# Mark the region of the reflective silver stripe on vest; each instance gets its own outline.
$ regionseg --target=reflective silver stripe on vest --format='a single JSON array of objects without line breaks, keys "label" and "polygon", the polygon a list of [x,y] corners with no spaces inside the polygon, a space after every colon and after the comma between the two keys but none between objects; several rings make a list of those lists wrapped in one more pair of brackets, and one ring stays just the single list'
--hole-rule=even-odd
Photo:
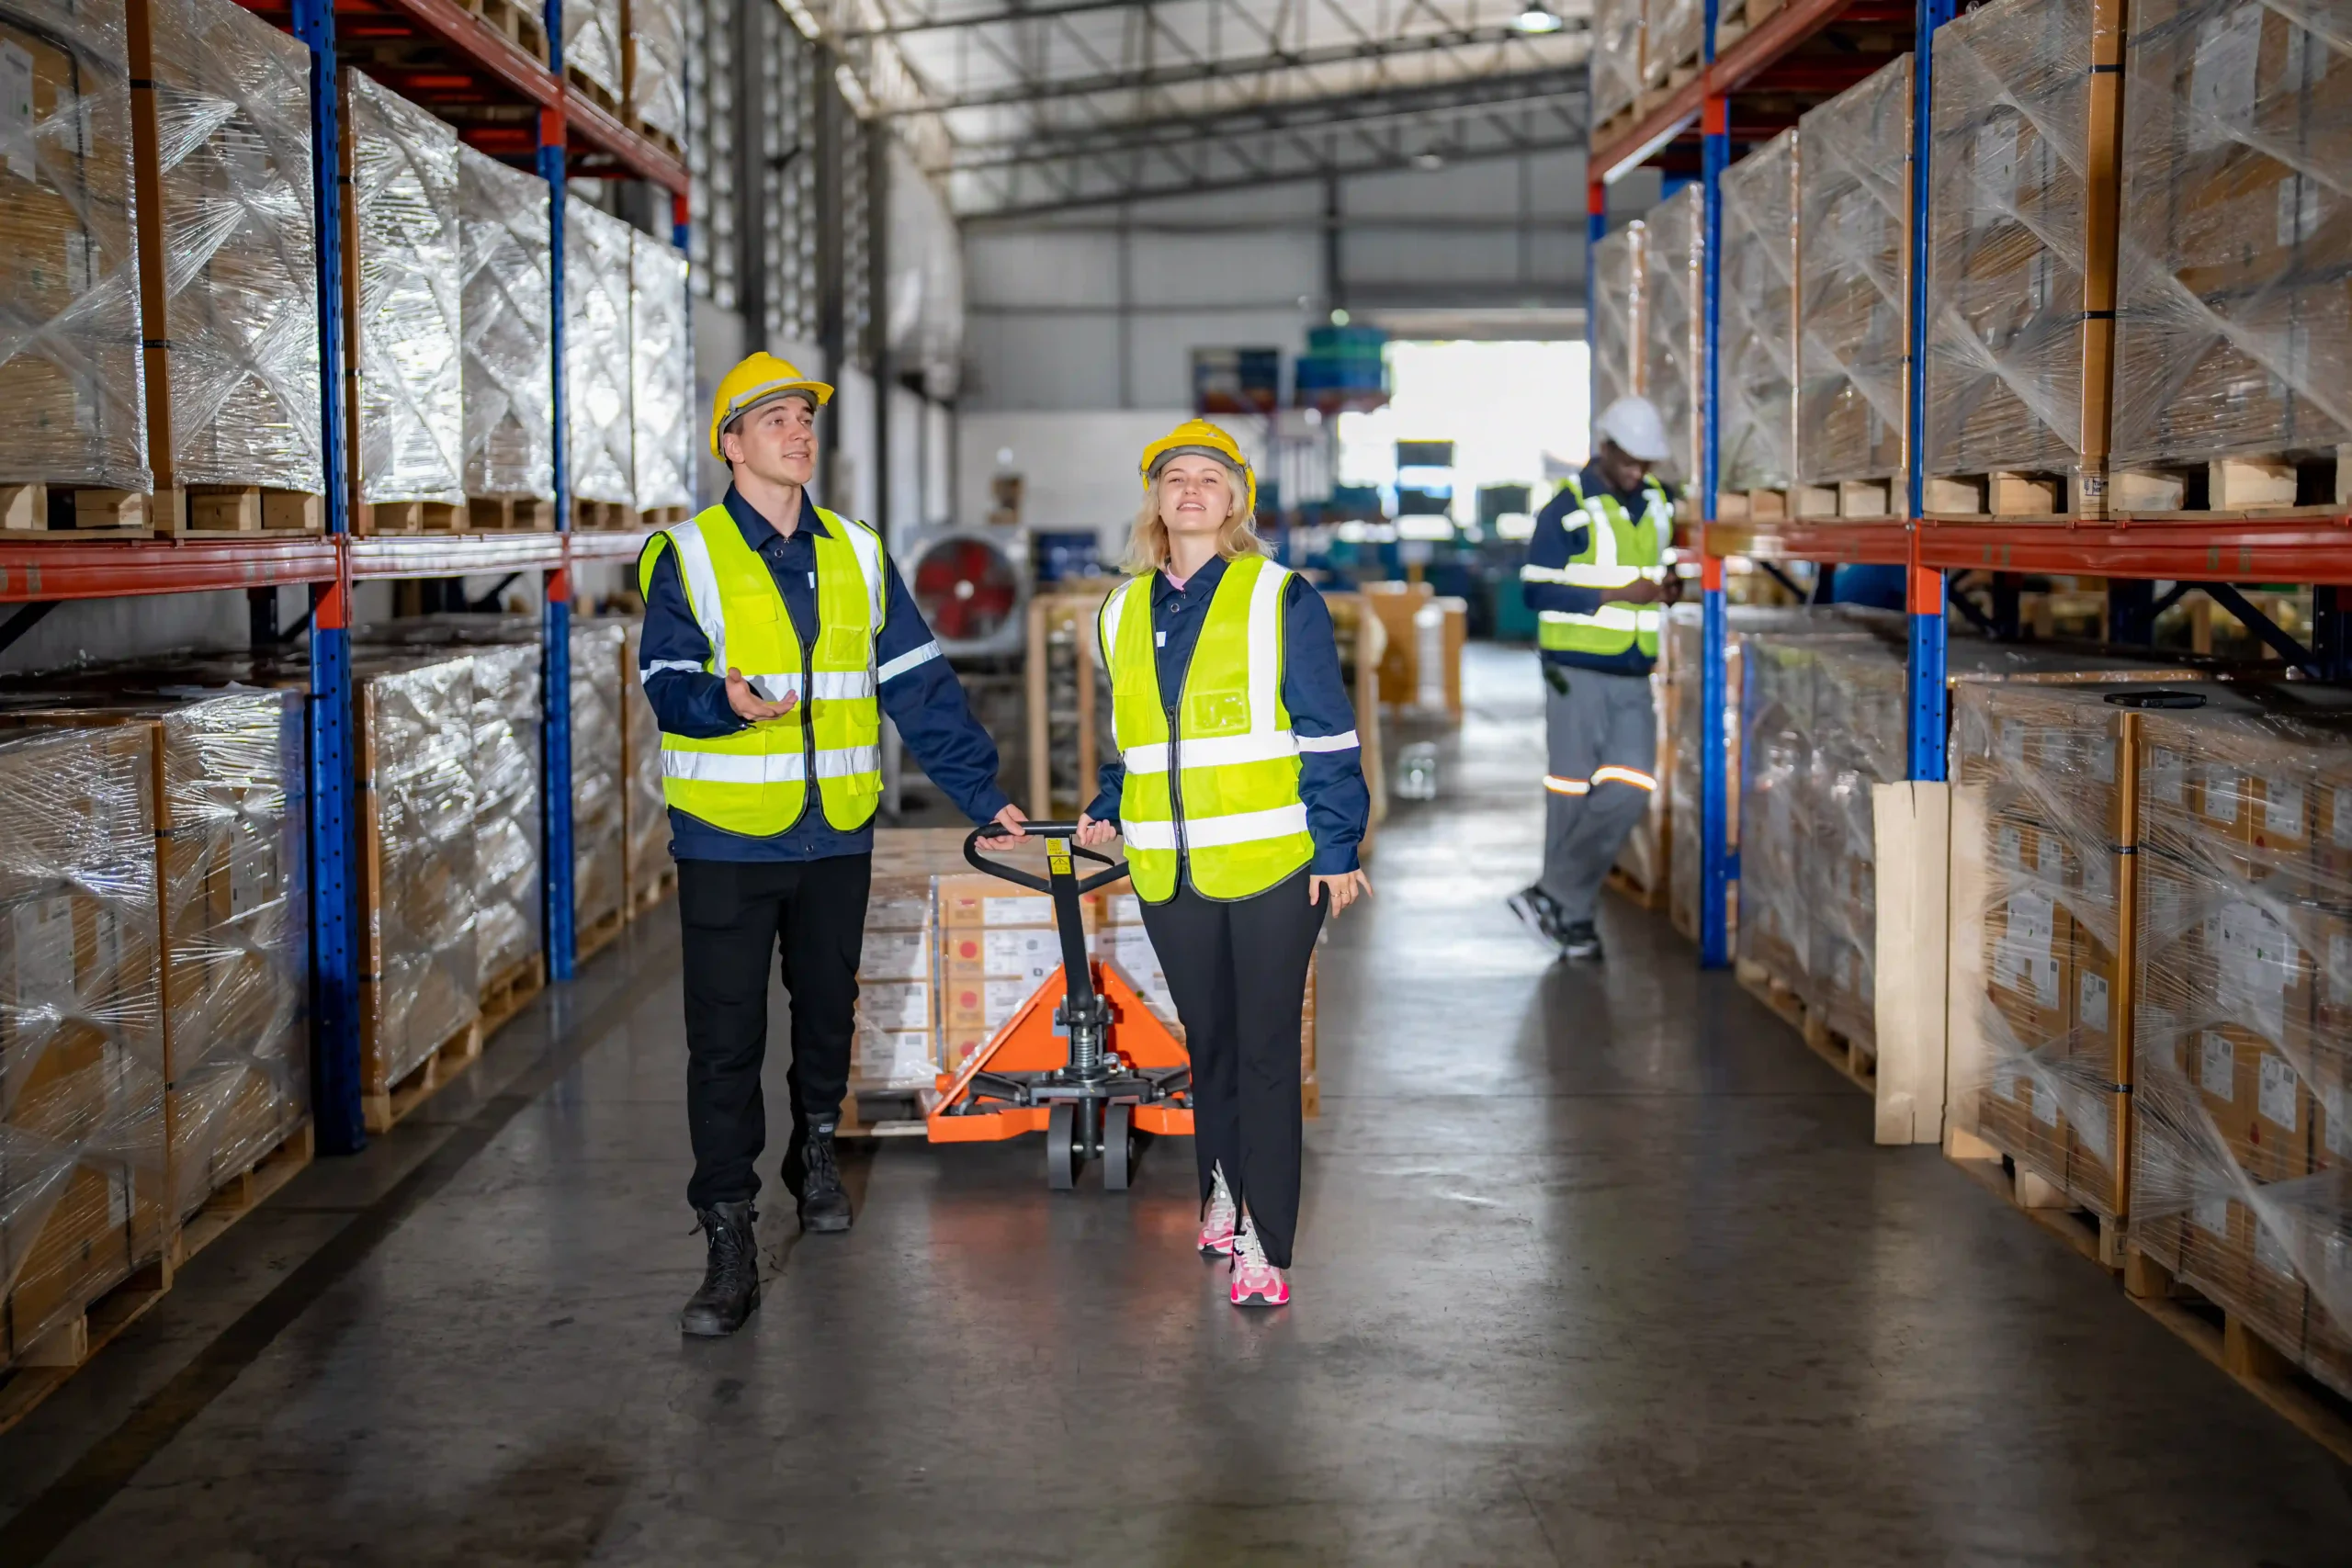
[{"label": "reflective silver stripe on vest", "polygon": [[691,610],[712,649],[711,670],[723,673],[727,668],[725,619],[718,581],[708,545],[696,520],[690,519],[667,530],[678,555],[682,579]]},{"label": "reflective silver stripe on vest", "polygon": [[[1305,834],[1308,831],[1306,811],[1302,802],[1261,811],[1204,818],[1187,817],[1184,826],[1184,845],[1189,849],[1228,847]],[[1123,819],[1121,831],[1131,848],[1147,851],[1173,852],[1178,846],[1173,820],[1145,822]]]},{"label": "reflective silver stripe on vest", "polygon": [[[1295,756],[1302,745],[1289,731],[1279,731],[1183,739],[1182,757],[1187,769],[1277,761]],[[1122,762],[1128,772],[1139,774],[1163,773],[1168,771],[1170,748],[1162,742],[1138,746],[1122,753]],[[1351,735],[1347,744],[1355,744]]]},{"label": "reflective silver stripe on vest", "polygon": [[1260,570],[1253,590],[1248,622],[1248,652],[1250,690],[1250,729],[1253,737],[1280,735],[1285,742],[1291,739],[1278,725],[1281,665],[1281,620],[1284,588],[1292,573],[1268,560]]},{"label": "reflective silver stripe on vest", "polygon": [[816,754],[816,775],[820,779],[877,774],[882,764],[879,746],[860,746],[846,748],[820,750]]},{"label": "reflective silver stripe on vest", "polygon": [[680,750],[665,748],[662,753],[663,776],[683,781],[747,785],[804,781],[804,758],[799,752],[758,754],[746,754]]},{"label": "reflective silver stripe on vest", "polygon": [[[1112,649],[1117,637],[1125,599],[1138,579],[1131,577],[1109,592],[1098,616],[1097,637],[1101,658],[1101,668],[1106,671],[1113,669]],[[1116,702],[1113,704],[1113,742],[1115,749],[1119,746],[1116,731]],[[1164,758],[1158,771],[1165,771]]]},{"label": "reflective silver stripe on vest", "polygon": [[755,694],[767,702],[782,702],[787,695],[797,699],[802,693],[801,676],[797,671],[784,673],[764,673],[747,675],[745,679]]},{"label": "reflective silver stripe on vest", "polygon": [[870,669],[865,671],[816,671],[812,678],[811,694],[816,700],[852,700],[874,697],[876,690],[876,676]]},{"label": "reflective silver stripe on vest", "polygon": [[869,529],[854,521],[826,513],[829,519],[839,525],[839,532],[852,547],[866,586],[871,608],[871,630],[877,637],[886,620],[886,603],[881,546],[878,537]]},{"label": "reflective silver stripe on vest", "polygon": [[887,682],[944,655],[943,650],[934,638],[881,665],[876,676],[880,682]]},{"label": "reflective silver stripe on vest", "polygon": [[1329,737],[1296,737],[1296,747],[1301,753],[1336,752],[1361,747],[1358,732],[1351,730]]},{"label": "reflective silver stripe on vest", "polygon": [[643,666],[640,672],[641,676],[649,676],[655,673],[677,671],[685,672],[704,672],[705,666],[697,661],[681,660],[652,660]]}]

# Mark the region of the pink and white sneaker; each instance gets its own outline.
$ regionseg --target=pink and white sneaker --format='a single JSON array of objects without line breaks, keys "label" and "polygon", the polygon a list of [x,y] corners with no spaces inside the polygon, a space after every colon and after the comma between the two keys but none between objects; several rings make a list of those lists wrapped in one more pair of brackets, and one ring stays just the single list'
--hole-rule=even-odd
[{"label": "pink and white sneaker", "polygon": [[1198,1241],[1199,1251],[1205,1257],[1228,1256],[1232,1251],[1238,1218],[1238,1209],[1219,1167],[1213,1167],[1213,1187],[1205,1207]]},{"label": "pink and white sneaker", "polygon": [[1233,1238],[1229,1299],[1234,1306],[1258,1306],[1272,1307],[1286,1305],[1291,1294],[1283,1270],[1268,1261],[1252,1224],[1245,1223]]}]

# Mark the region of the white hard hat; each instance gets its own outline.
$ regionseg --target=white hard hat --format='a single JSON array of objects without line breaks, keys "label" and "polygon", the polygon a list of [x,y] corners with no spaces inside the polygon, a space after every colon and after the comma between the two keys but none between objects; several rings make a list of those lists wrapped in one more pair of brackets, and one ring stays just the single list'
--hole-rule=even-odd
[{"label": "white hard hat", "polygon": [[1626,456],[1648,463],[1665,462],[1670,456],[1668,437],[1660,413],[1652,403],[1641,396],[1625,396],[1614,400],[1601,412],[1594,425],[1595,437],[1613,443]]}]

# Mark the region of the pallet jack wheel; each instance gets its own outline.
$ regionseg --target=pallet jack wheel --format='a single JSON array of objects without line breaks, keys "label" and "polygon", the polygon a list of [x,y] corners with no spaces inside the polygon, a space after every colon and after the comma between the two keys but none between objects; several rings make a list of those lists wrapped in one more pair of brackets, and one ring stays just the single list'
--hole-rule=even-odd
[{"label": "pallet jack wheel", "polygon": [[1049,1190],[1067,1190],[1074,1189],[1079,1164],[1082,1161],[1083,1152],[1077,1143],[1077,1107],[1073,1101],[1064,1100],[1052,1105],[1046,1134],[1046,1177]]},{"label": "pallet jack wheel", "polygon": [[1136,1136],[1133,1127],[1133,1107],[1125,1102],[1116,1102],[1107,1107],[1102,1138],[1103,1184],[1105,1190],[1126,1190],[1130,1186],[1136,1151]]}]

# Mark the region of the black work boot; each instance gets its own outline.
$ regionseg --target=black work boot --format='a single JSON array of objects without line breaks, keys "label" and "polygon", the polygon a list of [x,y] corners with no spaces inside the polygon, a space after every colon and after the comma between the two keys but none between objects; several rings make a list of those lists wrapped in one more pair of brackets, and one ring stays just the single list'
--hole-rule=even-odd
[{"label": "black work boot", "polygon": [[754,1234],[755,1213],[751,1201],[720,1203],[695,1213],[707,1239],[707,1260],[705,1280],[684,1309],[680,1325],[683,1334],[695,1337],[725,1337],[737,1331],[759,1304],[758,1257]]},{"label": "black work boot", "polygon": [[1560,940],[1563,955],[1571,960],[1598,962],[1604,958],[1603,946],[1595,924],[1589,920],[1570,924],[1563,928]]},{"label": "black work boot", "polygon": [[811,1126],[797,1151],[797,1172],[788,1172],[798,1201],[798,1215],[804,1232],[834,1233],[850,1229],[854,1219],[850,1201],[842,1182],[835,1150],[834,1129],[830,1123]]}]

